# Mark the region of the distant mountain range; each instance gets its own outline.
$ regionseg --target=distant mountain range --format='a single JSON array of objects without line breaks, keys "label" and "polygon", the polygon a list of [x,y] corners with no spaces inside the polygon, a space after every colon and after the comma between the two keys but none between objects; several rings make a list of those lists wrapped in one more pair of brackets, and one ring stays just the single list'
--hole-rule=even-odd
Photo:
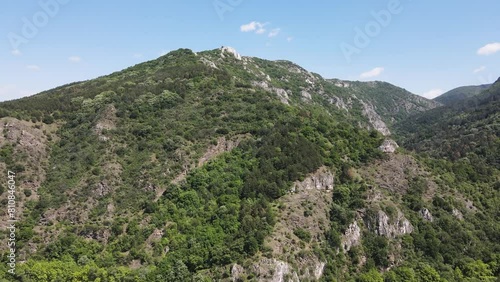
[{"label": "distant mountain range", "polygon": [[486,85],[470,86],[465,86],[456,88],[445,93],[433,99],[435,101],[440,103],[444,105],[449,105],[455,102],[459,101],[478,95],[492,86],[492,84],[484,84]]}]

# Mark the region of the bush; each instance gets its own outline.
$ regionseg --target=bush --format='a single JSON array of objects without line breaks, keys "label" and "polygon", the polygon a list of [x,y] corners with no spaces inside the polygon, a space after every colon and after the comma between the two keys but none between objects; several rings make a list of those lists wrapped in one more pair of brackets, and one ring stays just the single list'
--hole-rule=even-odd
[{"label": "bush", "polygon": [[310,242],[311,240],[311,236],[310,232],[301,228],[299,228],[293,231],[294,235],[295,235],[300,239],[306,242]]}]

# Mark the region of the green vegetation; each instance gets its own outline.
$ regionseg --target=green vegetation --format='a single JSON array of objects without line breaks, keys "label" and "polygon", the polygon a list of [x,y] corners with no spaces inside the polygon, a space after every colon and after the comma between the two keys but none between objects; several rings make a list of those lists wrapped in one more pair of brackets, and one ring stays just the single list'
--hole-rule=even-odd
[{"label": "green vegetation", "polygon": [[445,93],[434,99],[436,101],[444,105],[448,106],[461,101],[475,96],[480,94],[484,91],[488,89],[493,85],[490,84],[484,84],[486,85],[473,86],[469,86],[459,87],[455,89],[449,91]]},{"label": "green vegetation", "polygon": [[[25,203],[17,235],[18,251],[27,262],[18,265],[15,277],[7,273],[7,258],[3,254],[0,278],[15,281],[224,281],[230,280],[230,267],[236,263],[247,268],[261,256],[273,256],[265,241],[275,227],[279,200],[289,193],[294,182],[303,180],[321,167],[327,167],[336,177],[331,206],[321,237],[303,227],[290,229],[304,247],[290,264],[300,272],[300,260],[312,255],[326,263],[322,280],[327,281],[492,281],[500,272],[500,228],[496,219],[500,216],[498,159],[498,103],[495,85],[485,94],[454,108],[438,109],[407,120],[410,114],[432,108],[434,104],[387,83],[350,82],[349,87],[340,87],[287,61],[272,62],[254,58],[243,63],[230,56],[221,57],[219,50],[196,53],[181,48],[162,57],[98,79],[66,85],[31,97],[0,104],[0,117],[8,116],[36,123],[33,127],[50,126],[59,128],[49,141],[49,157],[42,161],[44,174],[36,178],[43,180],[39,189],[22,188],[22,195],[31,199]],[[378,149],[384,138],[377,132],[364,129],[367,124],[360,101],[372,104],[389,125],[397,122],[397,136],[406,149],[413,149],[415,158],[428,175],[408,178],[408,191],[399,195],[379,194],[387,203],[374,207],[373,194],[381,190],[357,172],[387,159]],[[411,222],[414,232],[393,238],[375,234],[366,220],[382,210],[393,220],[400,210]],[[23,160],[22,149],[17,141],[0,144],[0,162],[19,173],[20,180],[32,180],[33,164]],[[362,228],[360,243],[345,254],[342,250],[342,236],[355,220]],[[347,100],[354,94],[357,98],[347,111],[338,109],[332,101],[335,97]],[[425,221],[419,214],[424,207],[434,215],[434,222]],[[282,102],[272,88],[286,91],[289,105]],[[267,80],[270,91],[253,86],[253,82]],[[315,217],[312,203],[303,217]],[[429,192],[430,180],[437,182],[436,192]],[[301,93],[306,89],[314,94],[309,101]],[[202,61],[201,57],[216,64],[217,69]],[[248,280],[260,278],[248,273]],[[474,202],[469,208],[464,199]]]}]

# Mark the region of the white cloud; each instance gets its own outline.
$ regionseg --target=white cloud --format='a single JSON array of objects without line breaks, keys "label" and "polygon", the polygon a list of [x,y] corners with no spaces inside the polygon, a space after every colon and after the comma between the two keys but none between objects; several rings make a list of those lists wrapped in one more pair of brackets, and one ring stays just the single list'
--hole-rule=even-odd
[{"label": "white cloud", "polygon": [[68,58],[69,61],[74,63],[78,63],[82,61],[82,58],[78,56],[72,56]]},{"label": "white cloud", "polygon": [[266,32],[266,29],[262,27],[261,27],[256,30],[256,34],[262,34]]},{"label": "white cloud", "polygon": [[264,26],[266,25],[263,23],[261,23],[256,21],[252,21],[251,23],[245,24],[240,27],[240,30],[243,32],[250,32],[255,31],[260,34],[265,32]]},{"label": "white cloud", "polygon": [[252,21],[251,23],[245,24],[240,27],[240,31],[243,32],[254,32],[257,34],[263,34],[267,31],[266,30],[264,27],[268,24],[255,21]]},{"label": "white cloud", "polygon": [[289,42],[293,41],[294,38],[292,37],[288,37],[287,40]]},{"label": "white cloud", "polygon": [[28,68],[26,69],[33,71],[39,71],[41,68],[37,65],[29,65],[25,67]]},{"label": "white cloud", "polygon": [[11,54],[15,56],[21,56],[22,54],[20,50],[16,49],[15,49],[11,51]]},{"label": "white cloud", "polygon": [[485,56],[493,54],[500,51],[500,43],[498,42],[494,43],[491,43],[484,46],[480,48],[477,52],[478,55],[483,55]]},{"label": "white cloud", "polygon": [[482,71],[486,70],[486,66],[482,66],[478,68],[473,70],[474,73],[484,72]]},{"label": "white cloud", "polygon": [[444,92],[442,89],[433,89],[429,91],[420,95],[428,99],[432,99],[437,97],[445,93]]},{"label": "white cloud", "polygon": [[380,75],[384,72],[384,68],[382,67],[377,67],[371,70],[361,74],[360,77],[363,78],[372,78],[376,77]]},{"label": "white cloud", "polygon": [[137,53],[132,56],[135,58],[139,58],[143,57],[143,54]]},{"label": "white cloud", "polygon": [[268,37],[273,38],[271,37],[276,37],[278,34],[279,36],[279,34],[281,30],[280,28],[276,28],[272,30],[271,30],[268,35]]}]

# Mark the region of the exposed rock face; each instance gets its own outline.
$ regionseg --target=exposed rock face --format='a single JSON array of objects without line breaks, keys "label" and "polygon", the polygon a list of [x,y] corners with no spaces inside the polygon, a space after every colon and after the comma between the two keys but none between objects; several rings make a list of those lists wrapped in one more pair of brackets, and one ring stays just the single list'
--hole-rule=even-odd
[{"label": "exposed rock face", "polygon": [[429,210],[426,208],[422,208],[424,209],[421,209],[419,213],[422,218],[427,221],[432,222],[433,222],[433,217]]},{"label": "exposed rock face", "polygon": [[[49,134],[57,129],[55,124],[50,125],[41,124],[37,124],[12,118],[0,118],[0,149],[7,145],[12,145],[12,158],[19,164],[23,166],[24,171],[15,171],[17,178],[17,191],[30,191],[31,195],[27,196],[23,193],[16,193],[16,219],[20,220],[24,218],[24,212],[25,204],[30,200],[38,200],[38,190],[44,180],[45,180],[49,150]],[[8,213],[0,213],[1,222],[0,227],[4,231],[9,224],[7,219]],[[11,171],[16,169],[1,161],[0,162],[0,170],[7,175],[7,171]],[[0,197],[1,201],[7,200],[9,193],[4,192]],[[8,244],[0,246],[0,250],[3,250]],[[5,204],[5,212],[7,208],[7,204]],[[6,177],[3,181],[6,183]]]},{"label": "exposed rock face", "polygon": [[390,238],[394,238],[405,234],[409,234],[413,232],[413,227],[412,225],[399,210],[397,216],[392,223],[386,212],[379,211],[374,218],[365,217],[364,219],[367,226],[370,230],[378,235],[383,236]]},{"label": "exposed rock face", "polygon": [[[281,260],[263,258],[251,267],[246,269],[247,273],[251,273],[260,281],[312,281],[319,280],[323,275],[325,263],[314,254],[312,244],[324,240],[325,233],[329,226],[329,211],[331,206],[332,196],[329,192],[333,190],[334,180],[334,175],[328,168],[322,167],[302,181],[293,184],[292,192],[279,199],[281,208],[272,234],[266,238],[264,244],[272,250],[272,257]],[[303,242],[293,232],[300,228],[308,231],[311,236],[311,242]],[[300,260],[295,260],[292,266],[287,257],[297,257],[302,250],[305,254],[300,255]]]},{"label": "exposed rock face", "polygon": [[352,100],[350,100],[350,97],[347,104],[345,103],[343,99],[335,96],[334,96],[328,100],[330,103],[335,105],[338,108],[347,111],[349,111],[350,106],[351,107]]},{"label": "exposed rock face", "polygon": [[223,153],[231,151],[239,145],[241,141],[247,137],[246,135],[239,135],[229,140],[227,140],[225,136],[221,137],[217,140],[217,144],[208,148],[204,155],[199,159],[198,163],[198,167],[200,167],[209,161],[213,159]]},{"label": "exposed rock face", "polygon": [[[258,277],[259,281],[274,282],[300,282],[298,275],[288,263],[279,260],[273,259],[262,259],[256,264],[252,265],[252,272]],[[284,279],[289,276],[288,280]]]},{"label": "exposed rock face", "polygon": [[309,91],[303,90],[301,93],[303,99],[307,100],[311,100],[312,99],[312,95],[308,92]]},{"label": "exposed rock face", "polygon": [[218,69],[215,63],[212,61],[204,57],[201,57],[200,61],[206,65],[212,68],[217,69]]},{"label": "exposed rock face", "polygon": [[[194,169],[194,168],[203,166],[206,163],[223,153],[231,151],[239,145],[241,141],[248,137],[248,135],[237,135],[228,140],[224,136],[219,138],[216,145],[210,146],[206,151],[204,155],[199,159],[197,164],[195,165],[187,163],[183,166],[183,171],[176,176],[172,181],[173,184],[178,184],[183,181],[184,181],[190,170]],[[160,189],[156,189],[156,196],[155,201],[157,201],[165,191],[164,187]],[[183,157],[179,155],[179,159],[183,159]]]},{"label": "exposed rock face", "polygon": [[432,200],[434,190],[439,186],[428,177],[429,173],[423,169],[415,159],[409,155],[399,154],[388,154],[386,160],[378,160],[368,168],[359,170],[360,174],[365,178],[372,179],[375,184],[380,188],[390,191],[392,193],[404,194],[409,188],[409,179],[419,176],[427,178],[428,190],[425,196]]},{"label": "exposed rock face", "polygon": [[394,153],[399,146],[394,140],[388,138],[386,139],[385,139],[383,143],[378,149],[385,153]]},{"label": "exposed rock face", "polygon": [[41,160],[46,154],[47,145],[46,147],[47,139],[42,129],[33,128],[30,123],[11,118],[2,118],[0,121],[0,132],[4,132],[0,137],[0,146],[1,146],[7,143],[20,145],[20,150],[27,153],[31,157],[37,160]]},{"label": "exposed rock face", "polygon": [[349,225],[349,226],[342,237],[342,247],[344,252],[348,252],[351,248],[351,247],[358,246],[361,244],[361,230],[357,222],[356,221]]},{"label": "exposed rock face", "polygon": [[317,264],[314,273],[314,277],[318,280],[323,276],[324,268],[326,265],[326,263],[322,262],[321,262]]},{"label": "exposed rock face", "polygon": [[238,60],[241,60],[242,58],[241,56],[234,48],[225,46],[223,47],[221,47],[221,56],[224,57],[226,56],[223,54],[227,53],[233,56]]},{"label": "exposed rock face", "polygon": [[289,93],[285,90],[283,89],[270,86],[269,85],[267,82],[263,81],[259,82],[255,81],[251,83],[254,87],[258,87],[263,89],[269,92],[275,93],[279,98],[281,102],[287,105],[289,105]]},{"label": "exposed rock face", "polygon": [[464,219],[463,216],[462,212],[457,209],[454,208],[452,211],[452,215],[456,217],[457,219],[462,220]]},{"label": "exposed rock face", "polygon": [[111,191],[111,189],[107,183],[103,181],[102,181],[98,183],[96,188],[95,190],[95,194],[99,197],[103,197],[110,193]]},{"label": "exposed rock face", "polygon": [[348,88],[350,87],[350,83],[349,83],[345,81],[337,81],[336,83],[335,81],[335,86],[344,88]]},{"label": "exposed rock face", "polygon": [[326,263],[318,261],[312,264],[310,268],[301,268],[300,271],[296,270],[292,265],[287,262],[273,258],[274,259],[263,258],[253,264],[246,270],[239,265],[235,264],[231,267],[231,274],[230,281],[242,281],[240,280],[246,274],[251,273],[257,280],[255,281],[278,282],[289,282],[312,281],[319,281],[323,275]]},{"label": "exposed rock face", "polygon": [[294,193],[299,191],[316,190],[332,190],[334,185],[334,175],[327,168],[323,167],[313,174],[308,177],[302,182],[296,182],[292,185],[291,192]]},{"label": "exposed rock face", "polygon": [[231,280],[234,282],[239,281],[241,277],[244,272],[244,271],[243,267],[237,264],[234,264],[231,269]]},{"label": "exposed rock face", "polygon": [[363,110],[362,112],[365,117],[367,117],[370,123],[373,127],[374,129],[378,131],[385,136],[387,136],[391,134],[390,130],[389,129],[385,123],[381,118],[379,114],[375,111],[374,106],[370,103],[368,103],[358,99],[362,106],[363,106]]},{"label": "exposed rock face", "polygon": [[114,105],[107,105],[103,110],[101,113],[97,122],[93,129],[96,134],[97,134],[100,141],[104,141],[104,142],[109,140],[109,137],[104,133],[108,130],[111,130],[116,128],[116,119],[117,121],[116,113],[117,111]]}]

